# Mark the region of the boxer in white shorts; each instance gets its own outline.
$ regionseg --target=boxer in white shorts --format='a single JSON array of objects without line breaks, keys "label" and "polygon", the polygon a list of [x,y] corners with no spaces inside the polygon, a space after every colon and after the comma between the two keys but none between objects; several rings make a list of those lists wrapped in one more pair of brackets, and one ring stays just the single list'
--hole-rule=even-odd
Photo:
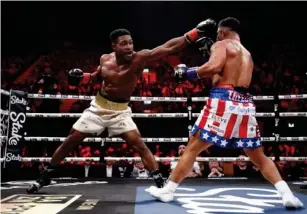
[{"label": "boxer in white shorts", "polygon": [[[102,55],[100,59],[100,64],[96,72],[92,73],[85,73],[80,69],[73,69],[69,71],[68,80],[68,84],[72,86],[77,86],[80,84],[89,84],[102,83],[101,88],[96,97],[91,103],[90,107],[86,109],[79,120],[74,124],[72,129],[65,141],[58,147],[51,160],[51,165],[44,170],[37,180],[27,191],[29,193],[37,192],[43,186],[50,184],[50,173],[66,156],[75,146],[83,142],[86,137],[97,136],[107,128],[110,136],[119,135],[129,146],[134,148],[139,154],[143,162],[145,167],[151,174],[158,188],[163,187],[164,181],[160,172],[159,173],[158,165],[152,153],[143,141],[139,132],[131,117],[131,110],[128,106],[131,96],[147,62],[154,61],[179,51],[185,47],[190,43],[196,41],[196,28],[182,36],[170,40],[164,44],[151,50],[142,50],[135,53],[132,38],[129,31],[125,29],[117,29],[110,34],[110,38],[114,52]],[[201,34],[206,32],[206,28],[210,26],[206,20],[197,27]]]},{"label": "boxer in white shorts", "polygon": [[106,128],[108,131],[109,137],[113,136],[117,136],[132,130],[137,130],[137,126],[132,119],[132,113],[131,109],[128,105],[128,102],[118,103],[110,101],[101,96],[99,91],[94,100],[91,101],[90,107],[85,110],[80,118],[76,122],[73,126],[73,129],[83,133],[89,133],[95,135],[100,135]]}]

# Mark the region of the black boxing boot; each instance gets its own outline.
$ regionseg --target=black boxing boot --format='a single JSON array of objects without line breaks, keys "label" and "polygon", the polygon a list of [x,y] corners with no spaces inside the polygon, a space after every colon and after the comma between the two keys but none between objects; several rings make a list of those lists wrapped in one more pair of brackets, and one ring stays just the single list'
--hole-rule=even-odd
[{"label": "black boxing boot", "polygon": [[157,187],[159,188],[163,188],[163,187],[165,183],[163,179],[162,175],[159,170],[157,170],[151,173],[154,181],[155,181]]},{"label": "black boxing boot", "polygon": [[50,185],[51,183],[50,174],[54,169],[50,166],[48,166],[44,168],[44,169],[40,174],[38,178],[35,183],[31,184],[31,186],[27,189],[27,193],[30,194],[32,194],[36,192],[44,186]]}]

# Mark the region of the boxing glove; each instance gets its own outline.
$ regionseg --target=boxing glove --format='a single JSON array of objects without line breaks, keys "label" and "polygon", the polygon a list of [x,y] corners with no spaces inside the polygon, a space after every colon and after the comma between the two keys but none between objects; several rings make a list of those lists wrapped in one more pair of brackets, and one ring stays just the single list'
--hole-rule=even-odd
[{"label": "boxing glove", "polygon": [[214,41],[208,37],[203,37],[201,38],[196,41],[196,45],[202,54],[203,57],[208,60],[208,59],[210,56],[210,51],[211,47],[214,43]]},{"label": "boxing glove", "polygon": [[178,64],[174,69],[174,76],[177,81],[180,82],[184,80],[190,80],[199,79],[197,72],[198,67],[193,67],[189,68],[184,64]]},{"label": "boxing glove", "polygon": [[204,21],[200,22],[195,28],[185,34],[185,36],[186,40],[190,43],[197,41],[199,38],[206,37],[213,37],[213,36],[216,31],[216,22],[213,20],[209,18]]},{"label": "boxing glove", "polygon": [[81,83],[88,84],[90,80],[90,73],[82,73],[84,72],[80,69],[76,68],[71,70],[68,72],[68,84],[71,86],[77,86]]}]

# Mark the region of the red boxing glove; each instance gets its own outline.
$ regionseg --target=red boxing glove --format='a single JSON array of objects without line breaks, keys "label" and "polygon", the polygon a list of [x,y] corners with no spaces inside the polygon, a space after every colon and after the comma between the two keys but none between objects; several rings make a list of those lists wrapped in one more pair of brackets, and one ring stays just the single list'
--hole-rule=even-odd
[{"label": "red boxing glove", "polygon": [[197,41],[199,38],[206,37],[212,37],[212,36],[216,30],[216,22],[210,18],[198,24],[197,27],[186,33],[185,36],[186,40],[190,43]]}]

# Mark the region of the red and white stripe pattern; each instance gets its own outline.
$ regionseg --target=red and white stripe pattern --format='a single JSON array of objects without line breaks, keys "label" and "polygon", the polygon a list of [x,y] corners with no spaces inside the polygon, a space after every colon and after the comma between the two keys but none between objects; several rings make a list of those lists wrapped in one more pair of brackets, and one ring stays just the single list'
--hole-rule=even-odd
[{"label": "red and white stripe pattern", "polygon": [[[255,105],[252,103],[242,103],[231,101],[224,100],[216,98],[209,98],[207,104],[201,112],[191,132],[192,135],[199,129],[200,129],[204,139],[210,142],[210,138],[209,135],[213,137],[213,142],[217,144],[218,141],[226,140],[228,145],[231,141],[238,141],[246,139],[252,140],[254,144],[257,141],[256,146],[260,146],[260,140],[258,141],[256,140],[260,139],[259,128],[256,119],[256,114]],[[249,143],[250,146],[252,143]],[[244,147],[244,144],[241,145]],[[241,142],[239,146],[240,148]]]}]

